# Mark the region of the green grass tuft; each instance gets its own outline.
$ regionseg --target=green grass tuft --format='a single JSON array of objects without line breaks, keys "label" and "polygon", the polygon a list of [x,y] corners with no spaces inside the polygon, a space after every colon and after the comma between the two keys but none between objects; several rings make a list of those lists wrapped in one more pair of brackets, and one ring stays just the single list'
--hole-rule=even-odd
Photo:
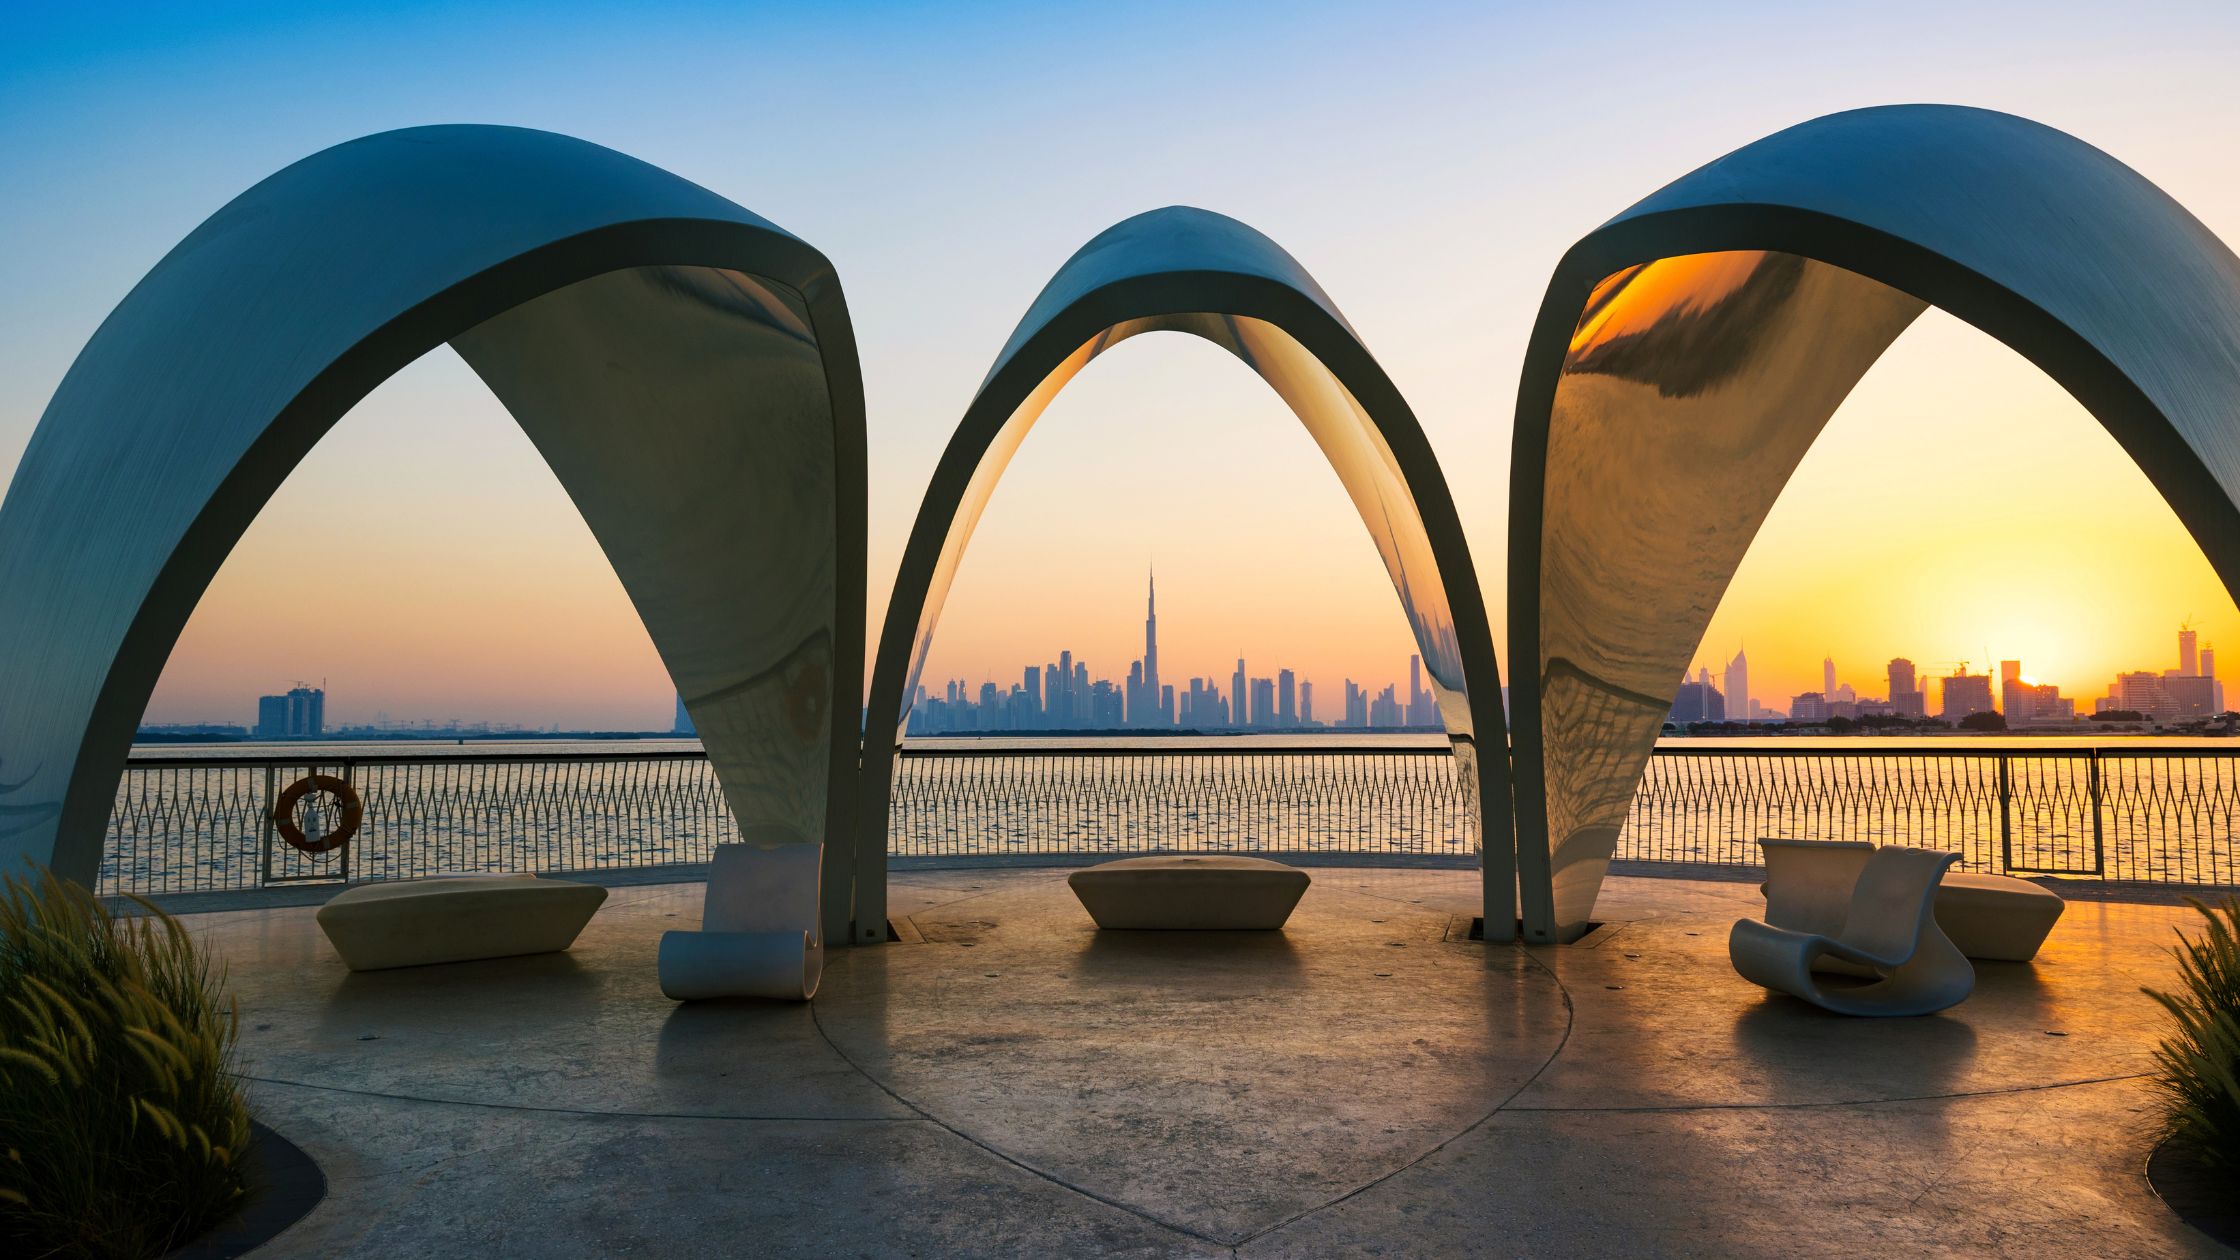
[{"label": "green grass tuft", "polygon": [[2144,990],[2169,1012],[2177,1026],[2155,1051],[2155,1083],[2165,1099],[2170,1137],[2192,1144],[2209,1165],[2240,1176],[2240,899],[2229,898],[2216,907],[2189,898],[2208,924],[2205,933],[2196,940],[2181,932],[2173,953],[2180,967],[2177,991]]},{"label": "green grass tuft", "polygon": [[81,885],[42,872],[35,882],[8,876],[0,893],[0,1253],[12,1256],[156,1257],[228,1218],[242,1207],[249,1116],[230,1070],[237,1027],[236,1011],[220,997],[222,982],[177,922],[146,904],[147,918],[117,919]]}]

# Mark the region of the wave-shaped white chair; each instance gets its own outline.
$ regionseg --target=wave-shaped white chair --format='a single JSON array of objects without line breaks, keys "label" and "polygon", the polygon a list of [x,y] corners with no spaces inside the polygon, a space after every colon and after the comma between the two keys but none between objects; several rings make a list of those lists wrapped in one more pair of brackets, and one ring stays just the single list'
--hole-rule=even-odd
[{"label": "wave-shaped white chair", "polygon": [[716,845],[707,885],[701,930],[665,932],[659,946],[658,971],[662,992],[674,1000],[693,1000],[724,997],[757,997],[801,1001],[813,999],[821,979],[822,959],[820,908],[822,844],[791,841],[765,844],[737,843]]},{"label": "wave-shaped white chair", "polygon": [[[1934,900],[1945,873],[1960,860],[1960,854],[1893,847],[1877,848],[1863,864],[1840,931],[1833,936],[1790,930],[1745,918],[1730,931],[1730,959],[1738,974],[1760,986],[1790,994],[1836,1013],[1866,1016],[1921,1016],[1952,1007],[1973,992],[1975,968],[1938,926]],[[1823,955],[1868,968],[1879,978],[1862,985],[1831,984],[1813,972],[1813,963]]]}]

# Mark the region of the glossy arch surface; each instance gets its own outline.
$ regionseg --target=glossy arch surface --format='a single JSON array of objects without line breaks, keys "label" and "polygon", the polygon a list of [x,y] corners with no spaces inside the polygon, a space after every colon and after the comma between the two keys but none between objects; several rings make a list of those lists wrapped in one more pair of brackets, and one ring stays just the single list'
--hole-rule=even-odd
[{"label": "glossy arch surface", "polygon": [[[856,854],[858,888],[882,887],[894,759],[947,593],[974,529],[1011,457],[1051,400],[1097,355],[1128,338],[1158,331],[1196,335],[1232,353],[1281,396],[1330,462],[1378,548],[1427,668],[1445,725],[1480,812],[1488,913],[1498,935],[1514,916],[1506,745],[1497,665],[1477,579],[1445,480],[1413,413],[1326,295],[1298,263],[1266,237],[1234,219],[1187,207],[1169,207],[1124,221],[1092,240],[1061,268],[1033,303],[970,405],[932,479],[904,556],[875,658],[864,760],[864,807]],[[859,933],[884,924],[863,915],[859,892]]]},{"label": "glossy arch surface", "polygon": [[[742,824],[812,844],[849,831],[856,744],[850,721],[861,685],[864,442],[860,378],[845,303],[830,264],[803,242],[710,191],[613,151],[547,132],[445,125],[374,135],[316,154],[268,178],[217,212],[158,264],[106,320],[55,392],[0,511],[0,775],[11,786],[0,819],[0,860],[37,859],[90,884],[124,758],[146,700],[190,611],[240,534],[313,443],[372,387],[426,351],[450,341],[506,405],[558,476],[615,567],[701,733],[730,805]],[[345,583],[326,595],[342,617],[355,597]]]},{"label": "glossy arch surface", "polygon": [[1510,521],[1510,649],[1525,662],[1513,681],[1520,881],[1527,939],[1562,940],[1584,930],[1673,691],[1748,545],[1806,449],[1862,375],[1923,308],[1939,305],[2007,343],[2071,391],[2143,467],[2231,588],[2240,593],[2240,260],[2202,224],[2136,172],[2073,137],[2011,115],[1949,106],[1894,106],[1829,116],[1765,138],[1682,178],[1581,240],[1558,265],[1528,348],[1516,415]]}]

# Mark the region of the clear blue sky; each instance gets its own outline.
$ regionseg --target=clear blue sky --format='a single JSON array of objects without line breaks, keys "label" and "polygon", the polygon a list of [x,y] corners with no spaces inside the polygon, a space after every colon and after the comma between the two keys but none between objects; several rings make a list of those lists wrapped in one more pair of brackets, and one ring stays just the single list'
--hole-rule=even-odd
[{"label": "clear blue sky", "polygon": [[[1261,227],[1315,271],[1410,398],[1445,462],[1497,609],[1510,411],[1523,339],[1554,261],[1577,236],[1662,183],[1765,132],[1844,107],[1928,99],[2004,108],[2073,132],[2143,170],[2230,241],[2240,240],[2240,92],[2232,87],[2240,4],[1133,5],[17,4],[0,16],[0,479],[9,476],[53,387],[103,315],[167,248],[238,191],[299,156],[367,132],[433,122],[492,121],[563,131],[623,150],[701,182],[806,237],[838,263],[862,343],[872,432],[872,613],[876,620],[921,487],[953,422],[1030,297],[1073,248],[1119,217],[1177,201],[1219,209]],[[666,695],[611,583],[531,455],[456,362],[429,361],[359,408],[298,478],[259,524],[197,620],[158,696],[157,718],[218,717],[282,676],[335,676],[341,716],[431,711],[424,658],[490,669],[556,615],[595,627],[460,705],[460,715],[595,723],[665,714]],[[1083,375],[1027,447],[960,581],[932,673],[1004,676],[1067,645],[1118,677],[1138,629],[1141,563],[1158,553],[1169,674],[1212,672],[1239,647],[1304,670],[1334,696],[1341,673],[1381,686],[1404,667],[1405,629],[1334,482],[1260,389],[1217,356],[1164,344],[1125,348]],[[405,649],[322,641],[248,578],[286,545],[482,567],[527,556],[552,574],[550,591],[483,593],[462,579],[460,628]],[[1109,602],[1041,615],[1020,587],[1054,553],[1112,590]],[[603,662],[613,684],[563,704],[537,688],[575,652]],[[2156,597],[2156,619],[2232,617],[2230,605],[2198,609],[2196,582]],[[433,522],[425,554],[378,538],[398,508]],[[1924,364],[2000,353],[1930,327]],[[1120,484],[1157,484],[1163,525],[1143,525]],[[2097,476],[2086,447],[2046,476]],[[1189,484],[1209,476],[1231,487],[1217,508]],[[1818,651],[1797,647],[1796,678],[1817,678]],[[1248,567],[1258,584],[1240,611],[1235,574]]]}]

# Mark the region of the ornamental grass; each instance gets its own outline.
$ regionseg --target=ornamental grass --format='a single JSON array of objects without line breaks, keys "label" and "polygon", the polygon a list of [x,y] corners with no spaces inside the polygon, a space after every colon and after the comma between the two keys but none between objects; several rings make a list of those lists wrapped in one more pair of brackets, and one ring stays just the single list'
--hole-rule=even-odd
[{"label": "ornamental grass", "polygon": [[12,1257],[156,1257],[234,1215],[243,1205],[250,1119],[230,1069],[237,1027],[235,1009],[221,998],[222,972],[214,972],[178,922],[142,901],[147,916],[119,919],[84,887],[42,871],[35,879],[6,878],[0,900],[0,1253]]},{"label": "ornamental grass", "polygon": [[2175,991],[2144,990],[2167,1010],[2177,1026],[2155,1051],[2155,1082],[2164,1099],[2170,1138],[2188,1143],[2207,1165],[2240,1180],[2240,899],[2229,898],[2216,907],[2189,898],[2208,925],[2199,938],[2188,938],[2182,930],[2173,952],[2179,966],[2179,984]]}]

